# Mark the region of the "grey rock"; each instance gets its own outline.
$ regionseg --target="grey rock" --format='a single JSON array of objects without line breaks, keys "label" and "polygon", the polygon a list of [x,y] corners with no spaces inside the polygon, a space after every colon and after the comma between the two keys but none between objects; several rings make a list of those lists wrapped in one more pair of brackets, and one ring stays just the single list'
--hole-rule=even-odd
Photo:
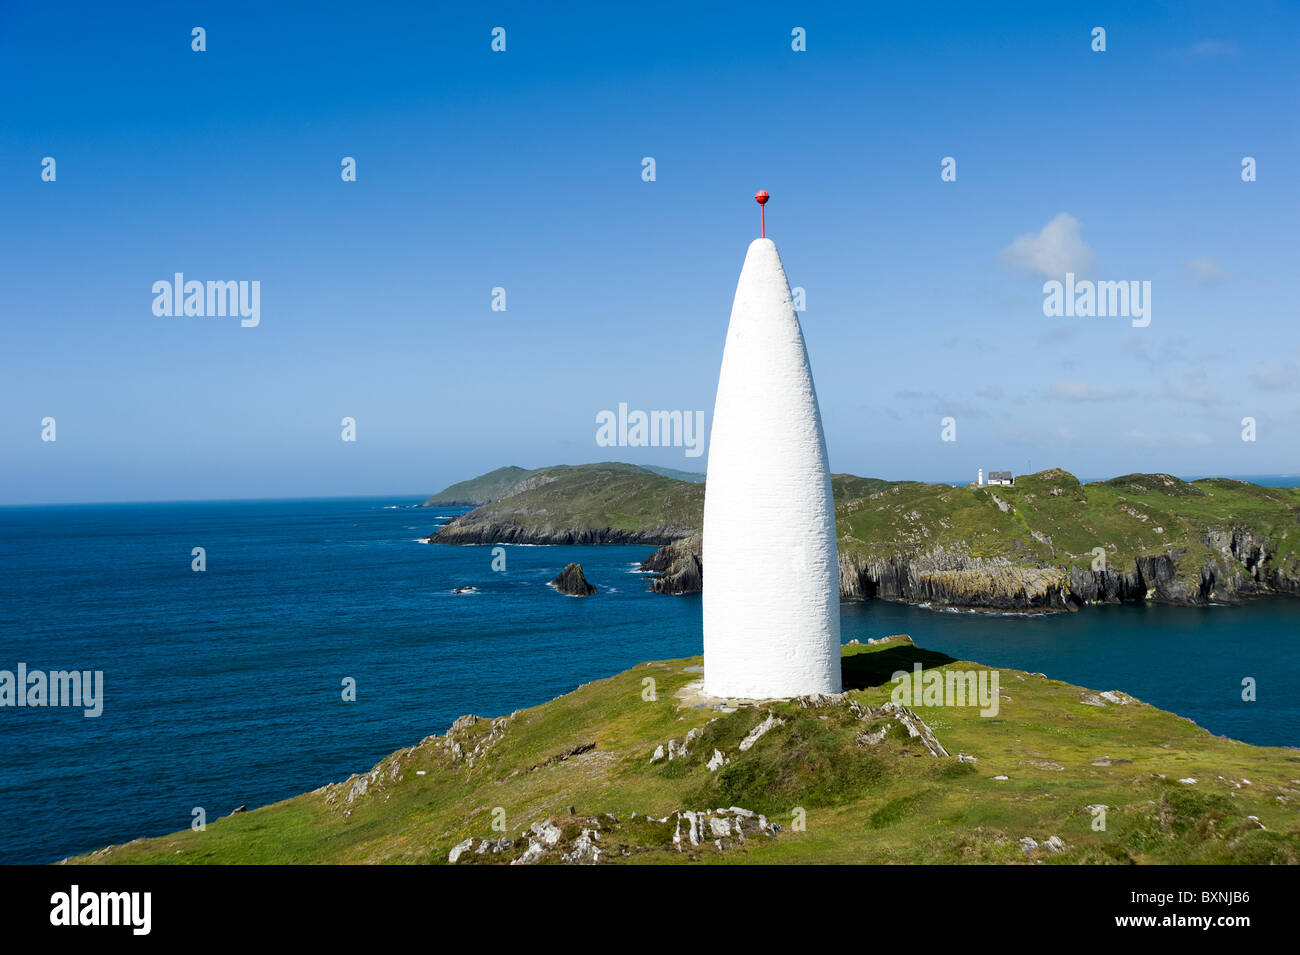
[{"label": "grey rock", "polygon": [[567,565],[551,583],[560,593],[572,596],[587,596],[596,592],[596,588],[588,583],[583,573],[582,565],[574,562]]},{"label": "grey rock", "polygon": [[459,843],[451,849],[448,855],[448,863],[455,864],[464,853],[470,850],[474,842],[473,838],[469,838]]}]

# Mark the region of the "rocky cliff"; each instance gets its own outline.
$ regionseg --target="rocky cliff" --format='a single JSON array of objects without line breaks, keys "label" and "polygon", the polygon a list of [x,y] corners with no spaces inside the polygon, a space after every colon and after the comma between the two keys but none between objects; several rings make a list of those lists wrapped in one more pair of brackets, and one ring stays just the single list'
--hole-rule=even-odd
[{"label": "rocky cliff", "polygon": [[[1247,597],[1278,593],[1300,595],[1300,577],[1294,565],[1277,567],[1273,559],[1273,542],[1248,531],[1215,530],[1206,533],[1205,543],[1219,552],[1201,564],[1184,549],[1136,557],[1130,566],[1093,570],[1090,565],[1033,566],[1014,563],[1006,558],[976,557],[961,549],[938,548],[923,554],[871,559],[853,552],[839,554],[840,598],[850,600],[887,599],[945,607],[1014,612],[1073,611],[1090,604],[1151,601],[1186,606],[1239,602]],[[641,569],[655,574],[650,589],[675,595],[701,590],[703,570],[698,537],[690,537],[660,548],[643,563]]]},{"label": "rocky cliff", "polygon": [[1300,592],[1300,489],[1264,487],[1224,478],[1186,482],[1167,474],[1134,474],[1084,485],[1066,471],[1051,469],[1017,478],[1014,487],[956,487],[901,483],[838,504],[841,595],[849,599],[887,598],[942,606],[1011,611],[1069,611],[1094,603],[1150,601],[1182,605],[1232,603],[1254,595]]},{"label": "rocky cliff", "polygon": [[454,521],[424,539],[430,543],[462,545],[475,544],[589,545],[614,544],[645,545],[658,545],[676,540],[691,532],[691,528],[683,525],[662,525],[641,530],[628,530],[610,527],[556,527],[549,523],[524,526],[508,521],[486,519],[459,522]]},{"label": "rocky cliff", "polygon": [[662,546],[641,563],[641,570],[654,574],[650,581],[649,588],[657,593],[678,594],[699,592],[702,587],[702,563],[700,554],[701,542],[700,535],[696,534]]}]

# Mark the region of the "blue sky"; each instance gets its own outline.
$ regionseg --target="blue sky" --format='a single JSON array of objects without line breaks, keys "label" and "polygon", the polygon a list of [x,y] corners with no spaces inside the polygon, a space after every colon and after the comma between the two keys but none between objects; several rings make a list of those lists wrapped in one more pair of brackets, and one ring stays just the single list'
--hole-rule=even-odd
[{"label": "blue sky", "polygon": [[[606,408],[711,410],[731,300],[747,244],[757,233],[756,189],[772,193],[767,219],[793,285],[806,288],[805,328],[834,470],[891,478],[958,479],[985,470],[1063,467],[1088,478],[1152,469],[1186,475],[1300,472],[1300,344],[1295,286],[1300,8],[1290,3],[945,4],[860,5],[849,11],[807,4],[569,6],[393,4],[72,4],[11,1],[0,7],[0,274],[6,294],[0,332],[0,503],[422,493],[495,467],[618,459],[702,470],[682,449],[598,448],[594,416]],[[1151,320],[1044,317],[1042,282],[1068,266],[1095,278],[1152,282]],[[178,272],[193,280],[259,280],[262,321],[154,316],[152,285]],[[1258,181],[1241,182],[1243,156],[1257,159]],[[356,157],[357,182],[340,180],[343,156]],[[941,441],[942,417],[957,419],[957,441]],[[944,156],[957,159],[957,181],[939,179]],[[342,417],[356,419],[357,441],[340,440]],[[1091,50],[1092,27],[1106,28],[1106,53]],[[1244,416],[1257,419],[1257,441],[1240,440]],[[207,51],[191,51],[193,26],[206,28]],[[506,28],[506,52],[489,49],[494,26]],[[44,417],[57,419],[57,441],[40,440]],[[792,28],[807,30],[807,51],[791,50]],[[57,160],[55,182],[40,179],[45,156]],[[491,311],[496,286],[506,288],[507,311]],[[656,159],[656,181],[641,180],[644,156]]]}]

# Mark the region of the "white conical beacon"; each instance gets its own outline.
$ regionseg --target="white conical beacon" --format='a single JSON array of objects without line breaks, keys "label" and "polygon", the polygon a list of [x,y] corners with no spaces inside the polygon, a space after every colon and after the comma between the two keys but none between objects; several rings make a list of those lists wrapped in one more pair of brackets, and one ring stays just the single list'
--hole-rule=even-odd
[{"label": "white conical beacon", "polygon": [[703,524],[703,594],[704,692],[715,697],[761,699],[841,691],[838,567],[834,508],[825,439],[805,344],[775,243],[765,237],[751,242],[738,284],[725,343],[710,440]]}]

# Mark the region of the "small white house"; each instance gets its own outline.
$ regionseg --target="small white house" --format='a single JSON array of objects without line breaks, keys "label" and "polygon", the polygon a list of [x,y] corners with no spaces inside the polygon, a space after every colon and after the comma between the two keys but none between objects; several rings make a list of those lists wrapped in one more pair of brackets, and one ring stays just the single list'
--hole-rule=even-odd
[{"label": "small white house", "polygon": [[1000,486],[1014,486],[1014,478],[1010,471],[990,471],[988,477],[988,484]]}]

